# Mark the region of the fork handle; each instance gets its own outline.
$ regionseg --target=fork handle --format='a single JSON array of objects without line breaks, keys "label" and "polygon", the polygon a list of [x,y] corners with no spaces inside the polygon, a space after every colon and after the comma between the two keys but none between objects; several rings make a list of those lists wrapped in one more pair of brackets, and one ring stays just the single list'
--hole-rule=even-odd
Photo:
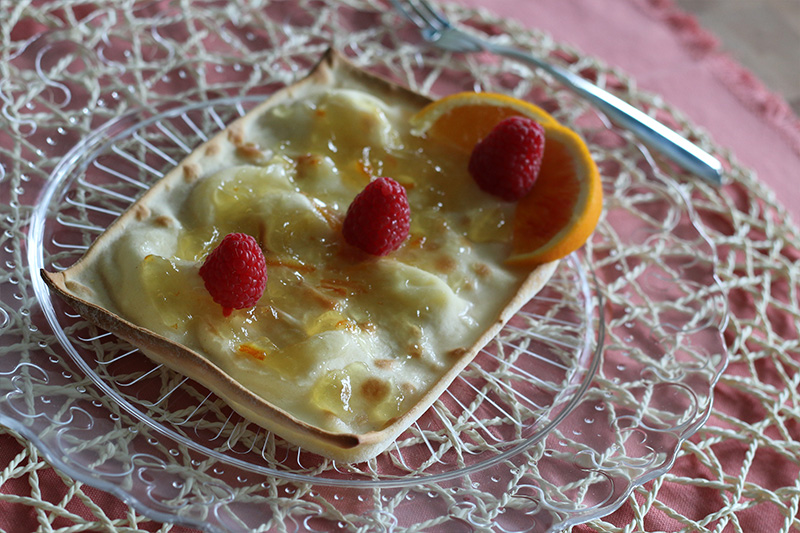
[{"label": "fork handle", "polygon": [[487,51],[506,56],[535,66],[547,72],[563,85],[588,101],[619,126],[632,132],[636,137],[686,170],[716,185],[721,185],[722,165],[716,158],[648,115],[619,98],[575,74],[569,71],[514,48],[487,43]]}]

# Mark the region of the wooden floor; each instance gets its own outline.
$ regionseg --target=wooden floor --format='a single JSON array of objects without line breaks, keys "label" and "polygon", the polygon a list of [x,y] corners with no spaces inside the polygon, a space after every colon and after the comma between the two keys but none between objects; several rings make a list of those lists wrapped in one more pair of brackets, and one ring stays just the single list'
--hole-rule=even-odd
[{"label": "wooden floor", "polygon": [[755,74],[772,90],[782,95],[798,115],[800,115],[800,0],[676,0],[677,5],[686,11],[695,15],[703,26],[715,34],[720,40],[724,49]]}]

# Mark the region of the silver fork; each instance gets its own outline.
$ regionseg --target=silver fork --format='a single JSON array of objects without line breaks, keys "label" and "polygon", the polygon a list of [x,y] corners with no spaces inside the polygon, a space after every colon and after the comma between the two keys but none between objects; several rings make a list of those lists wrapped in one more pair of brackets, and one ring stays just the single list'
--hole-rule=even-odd
[{"label": "silver fork", "polygon": [[530,64],[547,72],[560,83],[588,101],[617,125],[630,131],[648,146],[664,155],[686,170],[716,185],[721,185],[722,165],[716,158],[648,115],[617,97],[570,71],[515,48],[496,44],[464,32],[453,26],[446,16],[436,9],[426,0],[391,0],[394,7],[419,28],[424,39],[445,50],[459,52],[475,52],[486,51]]}]

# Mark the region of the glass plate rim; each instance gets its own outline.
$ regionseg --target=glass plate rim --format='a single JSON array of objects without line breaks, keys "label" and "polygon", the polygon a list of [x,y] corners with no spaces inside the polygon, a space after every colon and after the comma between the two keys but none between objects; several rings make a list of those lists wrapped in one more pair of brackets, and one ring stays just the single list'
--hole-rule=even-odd
[{"label": "glass plate rim", "polygon": [[[688,439],[708,418],[714,395],[714,386],[723,373],[728,363],[728,353],[726,349],[721,365],[717,365],[715,374],[710,383],[710,389],[708,393],[708,407],[696,420],[691,429],[684,431],[671,456],[669,463],[660,469],[651,470],[641,477],[636,479],[630,486],[625,495],[620,498],[618,504],[610,509],[617,508],[636,487],[656,477],[669,470],[677,457],[675,452],[680,447],[684,440]],[[697,216],[684,188],[670,178],[663,178],[662,181],[679,193],[692,216]],[[143,505],[140,511],[149,516],[160,516],[159,520],[180,523],[190,523],[175,515],[162,513],[153,510]],[[584,522],[594,517],[602,516],[610,510],[594,512],[566,520],[563,524],[570,525]],[[105,488],[100,486],[99,480],[94,480],[91,484],[116,495],[124,500],[129,501],[124,491],[119,491],[118,487],[111,485]],[[9,423],[4,415],[0,412],[0,421],[20,433],[25,435],[25,428],[11,418],[13,423]],[[723,331],[728,318],[727,301],[725,301],[726,307],[719,322],[714,325],[719,331]],[[58,467],[66,473],[73,471],[68,464]],[[693,224],[696,229],[701,230],[703,224]],[[713,246],[713,242],[703,235],[707,243]],[[30,438],[34,445],[40,439]],[[31,273],[35,281],[39,278]],[[56,460],[50,462],[58,462],[58,458]],[[41,449],[40,445],[36,447]]]},{"label": "glass plate rim", "polygon": [[[560,402],[558,413],[532,435],[516,446],[486,461],[466,468],[438,474],[413,476],[406,479],[366,480],[338,480],[293,473],[254,465],[203,447],[142,415],[98,377],[75,352],[62,328],[54,327],[57,322],[51,292],[37,273],[45,266],[43,250],[37,247],[28,246],[28,261],[31,280],[34,293],[50,327],[61,346],[94,384],[111,397],[127,412],[159,433],[203,454],[208,454],[222,462],[268,475],[293,481],[333,487],[392,488],[412,486],[421,482],[434,483],[455,479],[493,466],[528,449],[555,428],[578,404],[588,389],[602,361],[605,333],[605,321],[601,318],[597,321],[596,332],[589,322],[581,351],[585,354],[593,352],[581,382],[566,403]],[[141,107],[109,120],[97,128],[65,154],[50,174],[36,201],[28,234],[29,242],[36,243],[42,241],[51,201],[60,201],[59,193],[77,177],[68,175],[80,172],[82,160],[90,160],[120,139],[163,118],[177,116],[186,112],[216,106],[235,106],[243,102],[258,103],[265,99],[261,96],[245,96],[220,98],[171,107],[171,102],[164,102],[165,111],[156,113],[147,108]],[[562,260],[570,263],[580,278],[580,290],[584,298],[583,311],[587,317],[593,316],[595,308],[602,308],[603,300],[601,293],[591,290],[597,283],[592,272],[587,272],[575,253]],[[108,133],[118,125],[142,114],[150,116],[117,131],[109,138]],[[589,346],[596,341],[596,347]]]}]

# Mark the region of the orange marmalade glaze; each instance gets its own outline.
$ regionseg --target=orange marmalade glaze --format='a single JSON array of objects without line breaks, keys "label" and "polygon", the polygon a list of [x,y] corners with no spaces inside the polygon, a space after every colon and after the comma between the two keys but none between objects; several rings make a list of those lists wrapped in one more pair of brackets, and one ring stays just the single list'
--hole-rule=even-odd
[{"label": "orange marmalade glaze", "polygon": [[[102,280],[107,305],[123,317],[205,355],[244,386],[303,421],[330,430],[363,432],[380,429],[402,414],[446,371],[452,359],[476,341],[519,287],[526,273],[503,265],[509,251],[514,206],[481,192],[468,175],[463,153],[411,135],[406,121],[412,112],[359,91],[332,88],[309,98],[277,105],[261,115],[235,147],[235,163],[170,190],[150,203],[152,213],[126,228],[97,266],[83,275]],[[406,187],[411,208],[411,234],[401,248],[385,257],[371,257],[347,245],[340,234],[341,223],[350,201],[372,178],[388,175]],[[197,271],[205,256],[230,232],[250,233],[261,243],[269,267],[265,294],[254,308],[235,311],[227,318],[206,292]]]}]

